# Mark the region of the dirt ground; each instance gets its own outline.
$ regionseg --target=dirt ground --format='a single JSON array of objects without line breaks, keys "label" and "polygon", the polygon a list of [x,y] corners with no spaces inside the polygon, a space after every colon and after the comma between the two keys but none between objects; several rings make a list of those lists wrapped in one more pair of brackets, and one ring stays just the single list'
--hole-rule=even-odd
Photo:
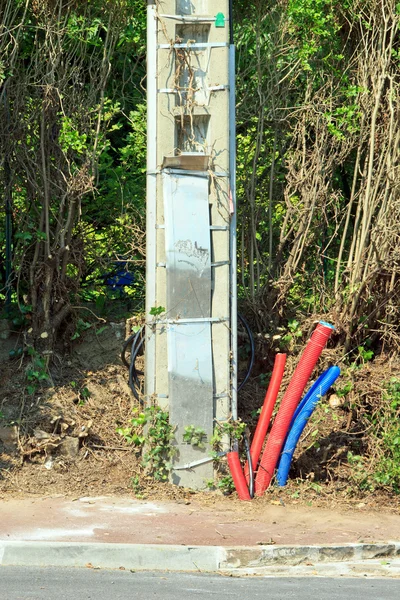
[{"label": "dirt ground", "polygon": [[[22,339],[15,333],[0,343],[0,498],[61,495],[69,497],[107,495],[134,496],[150,500],[175,500],[179,502],[195,501],[209,507],[218,504],[238,511],[242,505],[234,493],[225,497],[220,490],[198,493],[159,483],[143,472],[140,453],[127,443],[116,431],[117,427],[127,427],[137,403],[128,387],[128,373],[120,358],[122,344],[125,337],[125,322],[108,323],[106,328],[97,333],[92,328],[67,356],[56,355],[51,372],[52,379],[34,396],[28,394],[26,387],[27,358],[9,358],[9,352],[21,346]],[[271,488],[265,495],[246,507],[246,511],[261,511],[263,505],[337,507],[341,510],[376,510],[395,513],[399,510],[399,498],[384,489],[375,492],[359,490],[350,472],[346,457],[348,450],[359,452],[361,444],[353,414],[346,405],[334,407],[323,403],[304,432],[296,454],[288,485],[284,488]],[[256,367],[254,375],[242,392],[239,406],[241,418],[253,428],[265,393],[265,387]],[[394,366],[383,360],[381,367],[385,376],[393,372]],[[293,359],[288,365],[284,383],[289,379],[295,363]],[[367,370],[364,381],[371,386]],[[316,435],[320,443],[315,444]]]}]

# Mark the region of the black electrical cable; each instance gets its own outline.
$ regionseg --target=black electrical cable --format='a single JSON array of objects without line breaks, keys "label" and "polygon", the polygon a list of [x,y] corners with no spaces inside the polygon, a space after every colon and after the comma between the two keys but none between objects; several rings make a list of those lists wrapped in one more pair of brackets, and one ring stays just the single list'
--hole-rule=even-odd
[{"label": "black electrical cable", "polygon": [[139,381],[138,380],[138,375],[144,375],[144,372],[140,370],[136,369],[136,360],[139,353],[144,343],[144,337],[142,337],[137,345],[133,350],[131,354],[131,369],[134,375],[135,380]]},{"label": "black electrical cable", "polygon": [[[143,376],[143,371],[136,369],[136,360],[138,355],[144,344],[145,337],[143,336],[144,328],[143,326],[138,332],[134,333],[126,339],[123,345],[121,356],[122,362],[129,370],[129,384],[136,399],[142,403],[142,400],[140,394],[140,384],[139,375]],[[238,313],[238,317],[246,331],[250,344],[250,354],[247,368],[245,376],[238,388],[239,392],[247,382],[250,376],[254,364],[255,354],[255,349],[254,340],[249,326],[242,314]],[[130,357],[129,362],[126,356],[128,349],[130,349]]]},{"label": "black electrical cable", "polygon": [[139,343],[136,349],[131,351],[131,358],[129,372],[129,384],[131,388],[136,399],[143,405],[144,403],[139,393],[140,389],[139,371],[136,370],[136,359],[139,352],[144,342],[144,338],[142,338]]},{"label": "black electrical cable", "polygon": [[247,382],[250,376],[252,369],[254,365],[255,353],[255,348],[254,341],[251,330],[247,322],[243,316],[238,312],[238,317],[245,329],[249,339],[250,345],[250,357],[249,357],[247,369],[245,377],[238,387],[239,392]]},{"label": "black electrical cable", "polygon": [[137,334],[135,333],[134,333],[125,340],[122,348],[121,355],[121,359],[124,365],[128,368],[130,366],[126,358],[126,353],[127,349],[132,343],[134,339]]},{"label": "black electrical cable", "polygon": [[255,498],[254,497],[254,473],[251,455],[250,449],[249,436],[249,432],[244,432],[244,442],[246,453],[247,461],[249,472],[249,494],[251,499]]},{"label": "black electrical cable", "polygon": [[[121,354],[121,358],[124,365],[129,369],[130,367],[130,360],[128,361],[126,357],[126,353],[128,349],[129,348],[136,347],[137,342],[138,340],[141,336],[142,329],[138,330],[140,331],[134,333],[126,339],[123,345],[122,351]],[[142,374],[144,373],[139,373]]]},{"label": "black electrical cable", "polygon": [[[136,399],[143,405],[144,403],[141,394],[141,389],[139,375],[144,375],[143,371],[136,369],[136,361],[139,353],[143,346],[145,338],[143,334],[144,328],[143,326],[139,331],[129,336],[123,345],[121,356],[122,361],[129,370],[129,385]],[[126,357],[126,352],[130,346],[130,358],[129,363]]]}]

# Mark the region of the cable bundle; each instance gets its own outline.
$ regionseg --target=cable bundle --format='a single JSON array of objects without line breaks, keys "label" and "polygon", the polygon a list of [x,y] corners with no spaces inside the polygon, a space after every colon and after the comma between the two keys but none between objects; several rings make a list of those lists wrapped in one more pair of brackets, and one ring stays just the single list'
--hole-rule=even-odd
[{"label": "cable bundle", "polygon": [[[143,371],[136,369],[136,359],[143,347],[145,339],[144,330],[144,326],[142,326],[139,331],[131,335],[124,343],[121,354],[122,361],[129,370],[129,385],[136,399],[143,405],[143,400],[141,396],[141,389],[139,375],[144,375]],[[126,357],[126,353],[129,347],[131,351],[129,363]]]}]

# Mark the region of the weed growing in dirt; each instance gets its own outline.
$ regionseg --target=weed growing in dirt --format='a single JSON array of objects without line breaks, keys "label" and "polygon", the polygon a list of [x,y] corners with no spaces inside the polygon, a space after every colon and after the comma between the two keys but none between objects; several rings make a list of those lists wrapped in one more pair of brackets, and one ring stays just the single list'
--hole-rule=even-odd
[{"label": "weed growing in dirt", "polygon": [[42,384],[50,379],[48,372],[46,359],[41,355],[30,345],[27,350],[28,355],[31,357],[31,361],[27,368],[25,373],[27,381],[26,390],[29,395],[34,395]]},{"label": "weed growing in dirt", "polygon": [[371,450],[369,457],[357,454],[350,451],[347,454],[347,459],[352,468],[351,477],[357,484],[360,489],[372,491],[377,487],[390,489],[400,495],[400,379],[392,378],[384,387],[382,394],[382,400],[377,410],[365,417],[370,423],[371,438],[370,443]]},{"label": "weed growing in dirt", "polygon": [[138,414],[130,421],[131,425],[126,427],[117,427],[116,432],[124,438],[128,444],[141,447],[146,440],[143,429],[147,422],[147,416],[146,411]]},{"label": "weed growing in dirt", "polygon": [[170,444],[174,437],[174,428],[169,422],[169,413],[156,406],[146,408],[147,426],[146,437],[143,456],[143,464],[158,481],[167,481],[172,467],[171,460],[176,449]]},{"label": "weed growing in dirt", "polygon": [[77,382],[71,380],[70,385],[72,389],[76,390],[77,394],[77,397],[76,402],[79,406],[83,406],[87,401],[90,398],[91,394],[89,390],[86,386],[79,388]]},{"label": "weed growing in dirt", "polygon": [[218,480],[217,484],[216,484],[218,489],[225,495],[229,495],[235,491],[235,488],[232,477],[231,475],[227,475]]},{"label": "weed growing in dirt", "polygon": [[336,388],[335,392],[336,394],[339,398],[347,396],[352,390],[353,392],[353,383],[350,381],[349,381],[342,387]]},{"label": "weed growing in dirt", "polygon": [[299,321],[295,320],[288,321],[288,332],[284,335],[282,337],[280,341],[280,347],[282,351],[288,351],[288,350],[292,351],[295,346],[297,341],[302,338],[303,335]]},{"label": "weed growing in dirt", "polygon": [[351,475],[352,479],[357,485],[361,490],[368,490],[372,491],[373,487],[369,480],[369,474],[366,468],[365,460],[363,456],[354,453],[350,451],[347,454],[347,458],[348,464],[352,466]]},{"label": "weed growing in dirt", "polygon": [[221,491],[223,495],[229,495],[235,491],[234,483],[231,475],[227,474],[217,479],[210,479],[205,482],[206,487],[210,490],[214,490],[217,489]]},{"label": "weed growing in dirt", "polygon": [[132,489],[134,494],[137,499],[143,499],[144,497],[139,475],[135,475],[134,477],[131,477],[130,481]]},{"label": "weed growing in dirt", "polygon": [[79,317],[76,324],[75,331],[72,335],[70,339],[73,341],[81,337],[83,333],[92,327],[92,323],[86,321],[80,318]]},{"label": "weed growing in dirt", "polygon": [[169,413],[156,406],[145,407],[143,412],[137,413],[131,421],[131,425],[125,428],[119,426],[116,430],[119,434],[123,436],[128,443],[143,448],[142,461],[142,465],[157,481],[167,481],[170,472],[172,468],[171,460],[176,449],[171,444],[174,437],[174,428],[169,422]]},{"label": "weed growing in dirt", "polygon": [[147,420],[146,423],[147,427],[143,458],[143,464],[158,481],[167,481],[170,472],[172,468],[171,460],[175,451],[174,447],[170,445],[174,437],[173,427],[169,422],[169,414],[157,406],[147,407],[145,412]]},{"label": "weed growing in dirt", "polygon": [[396,493],[400,493],[400,380],[393,377],[387,385],[383,393],[383,399],[382,408],[374,418],[375,423],[377,427],[376,434],[376,442],[381,454],[378,461],[374,475],[374,480],[379,484],[385,486],[390,485]]}]

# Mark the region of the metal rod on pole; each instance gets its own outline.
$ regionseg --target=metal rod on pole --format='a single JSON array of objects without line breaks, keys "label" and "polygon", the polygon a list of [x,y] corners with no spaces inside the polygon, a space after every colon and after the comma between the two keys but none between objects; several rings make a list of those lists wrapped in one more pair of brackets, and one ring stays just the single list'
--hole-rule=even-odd
[{"label": "metal rod on pole", "polygon": [[230,190],[233,212],[231,216],[230,227],[230,284],[231,326],[231,378],[232,394],[231,407],[232,417],[235,421],[238,417],[237,390],[237,372],[238,364],[237,341],[237,217],[236,194],[236,119],[235,78],[235,49],[233,35],[233,2],[230,0],[229,7],[230,44],[229,51],[229,159],[230,181]]},{"label": "metal rod on pole", "polygon": [[[146,316],[148,320],[151,309],[156,303],[156,238],[157,232],[156,228],[157,218],[157,130],[157,25],[156,4],[155,0],[147,0],[147,125],[147,191],[146,195],[147,207],[146,238],[147,242],[146,257]],[[145,391],[148,402],[155,392],[155,336],[150,327],[146,331],[146,387]]]},{"label": "metal rod on pole", "polygon": [[230,38],[229,42],[232,47],[234,44],[234,37],[233,18],[233,0],[229,0],[229,32]]}]

